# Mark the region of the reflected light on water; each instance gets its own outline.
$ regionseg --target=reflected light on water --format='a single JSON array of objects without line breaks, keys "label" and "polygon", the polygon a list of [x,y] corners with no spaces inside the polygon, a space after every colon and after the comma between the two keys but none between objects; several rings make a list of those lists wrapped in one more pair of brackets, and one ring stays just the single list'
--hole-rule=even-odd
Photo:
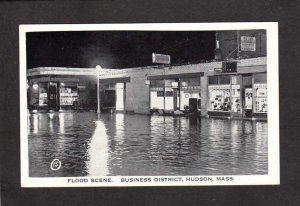
[{"label": "reflected light on water", "polygon": [[[97,117],[96,113],[88,112],[70,112],[68,113],[55,113],[50,116],[46,113],[30,115],[29,152],[30,176],[35,177],[62,176],[87,176],[122,175],[126,176],[135,175],[141,176],[150,175],[231,175],[268,174],[267,123],[236,120],[183,117],[151,116],[103,113]],[[49,173],[49,161],[58,156],[64,165],[59,173]]]},{"label": "reflected light on water", "polygon": [[55,114],[51,113],[49,115],[50,122],[49,120],[49,130],[52,134],[53,132],[53,119],[54,115]]},{"label": "reflected light on water", "polygon": [[34,114],[32,115],[33,119],[33,133],[36,134],[38,133],[38,129],[39,125],[38,127],[39,122],[38,115],[36,114]]},{"label": "reflected light on water", "polygon": [[64,113],[59,113],[59,132],[62,134],[66,133],[65,132],[65,117],[64,119],[65,115]]},{"label": "reflected light on water", "polygon": [[108,137],[106,132],[106,128],[103,122],[101,121],[96,121],[96,128],[93,135],[92,136],[88,151],[90,158],[89,156],[89,161],[87,164],[88,170],[88,174],[92,176],[103,176],[108,174],[109,173],[108,168],[108,160],[109,156],[108,151]]}]

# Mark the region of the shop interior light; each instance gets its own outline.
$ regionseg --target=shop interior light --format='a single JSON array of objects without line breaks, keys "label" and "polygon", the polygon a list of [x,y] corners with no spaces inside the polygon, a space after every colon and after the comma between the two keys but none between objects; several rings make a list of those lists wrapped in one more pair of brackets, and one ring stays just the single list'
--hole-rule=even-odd
[{"label": "shop interior light", "polygon": [[61,86],[64,86],[66,84],[62,83],[61,82]]},{"label": "shop interior light", "polygon": [[38,89],[38,84],[33,84],[33,89]]},{"label": "shop interior light", "polygon": [[52,85],[52,82],[49,82],[50,85]]}]

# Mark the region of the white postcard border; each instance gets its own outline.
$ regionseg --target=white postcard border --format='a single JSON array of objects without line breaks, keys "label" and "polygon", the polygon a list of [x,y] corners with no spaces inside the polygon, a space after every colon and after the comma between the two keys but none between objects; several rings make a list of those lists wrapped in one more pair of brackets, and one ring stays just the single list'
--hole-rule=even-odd
[{"label": "white postcard border", "polygon": [[[278,22],[242,22],[240,23],[170,23],[112,24],[55,24],[33,25],[20,25],[19,28],[20,79],[20,139],[21,183],[21,187],[94,187],[133,186],[191,186],[214,185],[275,185],[280,184],[279,131],[279,108],[278,47]],[[26,87],[27,89],[26,68],[26,32],[59,31],[99,31],[112,30],[116,31],[123,30],[129,30],[136,31],[140,30],[147,31],[199,31],[232,30],[248,30],[251,29],[265,29],[267,32],[267,74],[268,98],[268,175],[247,175],[219,176],[115,176],[89,177],[63,177],[37,178],[29,177],[29,161],[28,150],[27,119],[28,117]],[[180,178],[180,181],[175,180],[171,181],[155,181],[155,178]],[[142,182],[121,182],[122,178],[129,181],[132,178],[141,178]],[[199,181],[186,181],[186,178],[193,178]],[[110,180],[114,182],[106,182]],[[149,178],[148,181],[144,178]]]}]

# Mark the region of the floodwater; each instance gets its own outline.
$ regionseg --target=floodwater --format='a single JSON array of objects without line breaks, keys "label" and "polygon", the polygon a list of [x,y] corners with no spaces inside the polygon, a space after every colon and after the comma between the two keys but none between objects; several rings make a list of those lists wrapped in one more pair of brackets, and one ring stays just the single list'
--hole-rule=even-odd
[{"label": "floodwater", "polygon": [[[237,175],[268,174],[267,133],[267,122],[257,121],[197,118],[187,117],[155,116],[124,114],[102,114],[98,115],[93,112],[70,112],[68,113],[49,113],[31,114],[28,118],[29,170],[30,177],[56,177],[79,176],[126,175],[144,176],[149,175]],[[61,163],[60,169],[51,171],[50,164],[55,159],[59,159]]]}]

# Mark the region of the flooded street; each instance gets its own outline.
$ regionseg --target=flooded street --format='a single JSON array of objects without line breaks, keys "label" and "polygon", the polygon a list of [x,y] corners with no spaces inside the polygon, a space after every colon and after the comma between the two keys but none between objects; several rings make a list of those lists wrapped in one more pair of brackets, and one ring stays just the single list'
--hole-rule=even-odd
[{"label": "flooded street", "polygon": [[[67,113],[48,113],[32,114],[28,117],[29,165],[29,176],[34,177],[49,177],[123,175],[235,175],[268,174],[267,122],[239,120],[214,119],[183,117],[137,115],[119,113],[115,114],[104,113],[99,116],[93,112],[71,112]],[[61,163],[61,168],[55,172],[49,168],[53,159],[59,159]]]}]

